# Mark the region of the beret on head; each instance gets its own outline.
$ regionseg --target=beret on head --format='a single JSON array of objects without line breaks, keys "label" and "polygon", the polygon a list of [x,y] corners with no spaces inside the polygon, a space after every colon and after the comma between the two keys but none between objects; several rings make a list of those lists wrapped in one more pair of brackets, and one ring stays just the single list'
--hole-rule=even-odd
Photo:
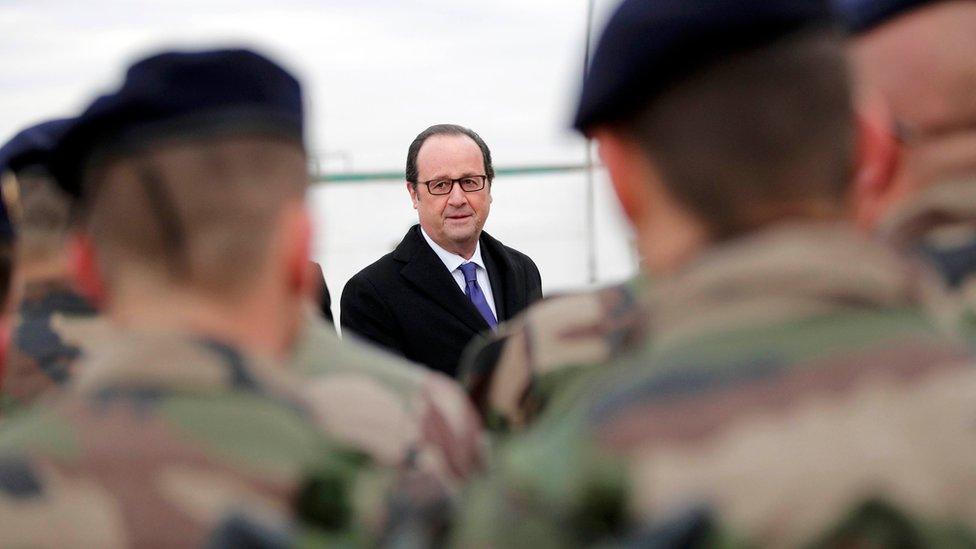
[{"label": "beret on head", "polygon": [[625,0],[610,19],[600,38],[583,84],[573,127],[585,133],[595,125],[619,121],[634,113],[656,95],[710,63],[727,56],[771,43],[782,37],[805,28],[830,25],[830,11],[823,0]]},{"label": "beret on head", "polygon": [[933,2],[929,0],[832,0],[832,6],[835,11],[838,20],[849,33],[856,34],[867,31],[909,10]]},{"label": "beret on head", "polygon": [[52,152],[56,144],[73,121],[70,119],[56,119],[36,124],[24,129],[18,133],[0,148],[0,173],[10,171],[15,173],[28,166],[39,165],[46,168]]},{"label": "beret on head", "polygon": [[241,49],[192,52],[166,52],[143,59],[130,67],[120,88],[98,98],[76,119],[55,148],[52,160],[53,171],[60,185],[73,197],[82,195],[83,170],[94,152],[106,150],[122,149],[164,138],[260,131],[281,134],[303,142],[304,122],[301,87],[296,78],[274,62],[252,51]]}]

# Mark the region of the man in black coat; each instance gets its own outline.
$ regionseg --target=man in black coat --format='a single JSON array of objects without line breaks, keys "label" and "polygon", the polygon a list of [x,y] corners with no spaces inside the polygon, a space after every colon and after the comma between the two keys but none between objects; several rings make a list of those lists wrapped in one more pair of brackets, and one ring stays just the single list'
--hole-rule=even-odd
[{"label": "man in black coat", "polygon": [[434,125],[418,135],[409,147],[406,169],[406,186],[421,222],[411,228],[396,249],[356,274],[345,286],[341,298],[340,322],[345,333],[352,332],[409,359],[453,376],[463,349],[477,333],[495,328],[498,322],[511,318],[541,296],[541,278],[537,267],[529,257],[502,244],[482,230],[490,209],[493,171],[489,149],[482,139],[470,129],[453,125]]}]

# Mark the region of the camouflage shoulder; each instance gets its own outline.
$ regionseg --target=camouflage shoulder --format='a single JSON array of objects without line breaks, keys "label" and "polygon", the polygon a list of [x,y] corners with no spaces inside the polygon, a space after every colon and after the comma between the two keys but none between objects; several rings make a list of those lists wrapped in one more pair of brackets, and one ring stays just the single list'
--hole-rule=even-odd
[{"label": "camouflage shoulder", "polygon": [[362,372],[381,382],[389,389],[405,397],[412,395],[424,384],[428,370],[359,340],[355,335],[347,335],[342,339],[335,333],[335,328],[317,315],[307,315],[302,331],[289,364],[292,370],[305,377],[313,378],[353,372]]},{"label": "camouflage shoulder", "polygon": [[18,409],[28,406],[45,393],[56,391],[75,375],[76,370],[91,347],[98,344],[99,338],[108,332],[107,322],[99,316],[86,313],[67,311],[48,311],[41,315],[27,315],[19,314],[14,326],[0,390],[0,409],[6,415],[13,413]]},{"label": "camouflage shoulder", "polygon": [[326,431],[341,440],[363,450],[383,464],[398,467],[407,466],[434,473],[453,489],[484,467],[487,442],[481,421],[461,387],[453,380],[441,374],[405,361],[350,338],[340,341],[333,331],[323,329],[319,321],[312,321],[307,327],[291,367],[303,377],[304,393]]},{"label": "camouflage shoulder", "polygon": [[333,539],[364,541],[380,534],[386,514],[382,497],[388,472],[363,453],[327,437],[299,410],[256,391],[169,394],[138,389],[119,392],[69,393],[34,407],[30,412],[0,427],[0,546],[64,546],[66,540],[98,547],[145,545],[182,546],[249,538],[255,524],[288,524],[301,509],[317,519],[318,527]]},{"label": "camouflage shoulder", "polygon": [[976,178],[964,177],[937,182],[920,190],[914,198],[893,211],[883,220],[879,231],[885,240],[902,250],[922,260],[934,269],[949,296],[948,300],[938,295],[926,296],[927,306],[941,324],[947,316],[956,323],[948,326],[971,341],[976,341],[976,224]]},{"label": "camouflage shoulder", "polygon": [[476,339],[466,350],[461,361],[460,379],[489,427],[501,431],[522,429],[541,413],[552,394],[590,369],[597,368],[641,344],[646,333],[647,315],[642,303],[643,284],[639,279],[627,283],[595,291],[551,298],[534,305],[495,332]]}]

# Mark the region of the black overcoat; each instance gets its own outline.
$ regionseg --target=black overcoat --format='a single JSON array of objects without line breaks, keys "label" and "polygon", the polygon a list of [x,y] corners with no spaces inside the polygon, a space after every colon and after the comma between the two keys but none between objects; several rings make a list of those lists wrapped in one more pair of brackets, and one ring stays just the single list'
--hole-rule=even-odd
[{"label": "black overcoat", "polygon": [[[340,306],[340,320],[344,335],[351,332],[408,359],[454,377],[461,353],[474,336],[490,328],[424,238],[418,225],[414,225],[395,249],[358,273],[348,281],[342,292]],[[483,231],[480,239],[481,251],[489,277],[499,322],[511,318],[542,296],[540,272],[529,256],[504,245]]]}]

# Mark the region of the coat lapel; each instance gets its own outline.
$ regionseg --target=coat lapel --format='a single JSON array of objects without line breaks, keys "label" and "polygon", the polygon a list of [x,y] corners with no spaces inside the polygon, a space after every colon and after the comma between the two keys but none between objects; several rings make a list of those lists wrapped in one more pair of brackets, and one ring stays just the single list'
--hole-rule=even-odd
[{"label": "coat lapel", "polygon": [[420,234],[419,225],[414,225],[394,252],[394,259],[405,263],[399,272],[411,285],[476,332],[482,332],[490,328],[467,297],[461,290],[444,265]]},{"label": "coat lapel", "polygon": [[502,269],[496,261],[493,253],[489,253],[486,249],[485,242],[482,240],[482,255],[488,275],[495,307],[497,320],[500,322],[507,318],[507,310],[504,274],[509,269]]},{"label": "coat lapel", "polygon": [[524,308],[527,301],[525,285],[523,283],[523,277],[518,275],[520,268],[514,264],[511,258],[500,243],[486,232],[482,232],[481,241],[482,254],[486,262],[499,321],[510,319],[510,311],[519,311]]}]

